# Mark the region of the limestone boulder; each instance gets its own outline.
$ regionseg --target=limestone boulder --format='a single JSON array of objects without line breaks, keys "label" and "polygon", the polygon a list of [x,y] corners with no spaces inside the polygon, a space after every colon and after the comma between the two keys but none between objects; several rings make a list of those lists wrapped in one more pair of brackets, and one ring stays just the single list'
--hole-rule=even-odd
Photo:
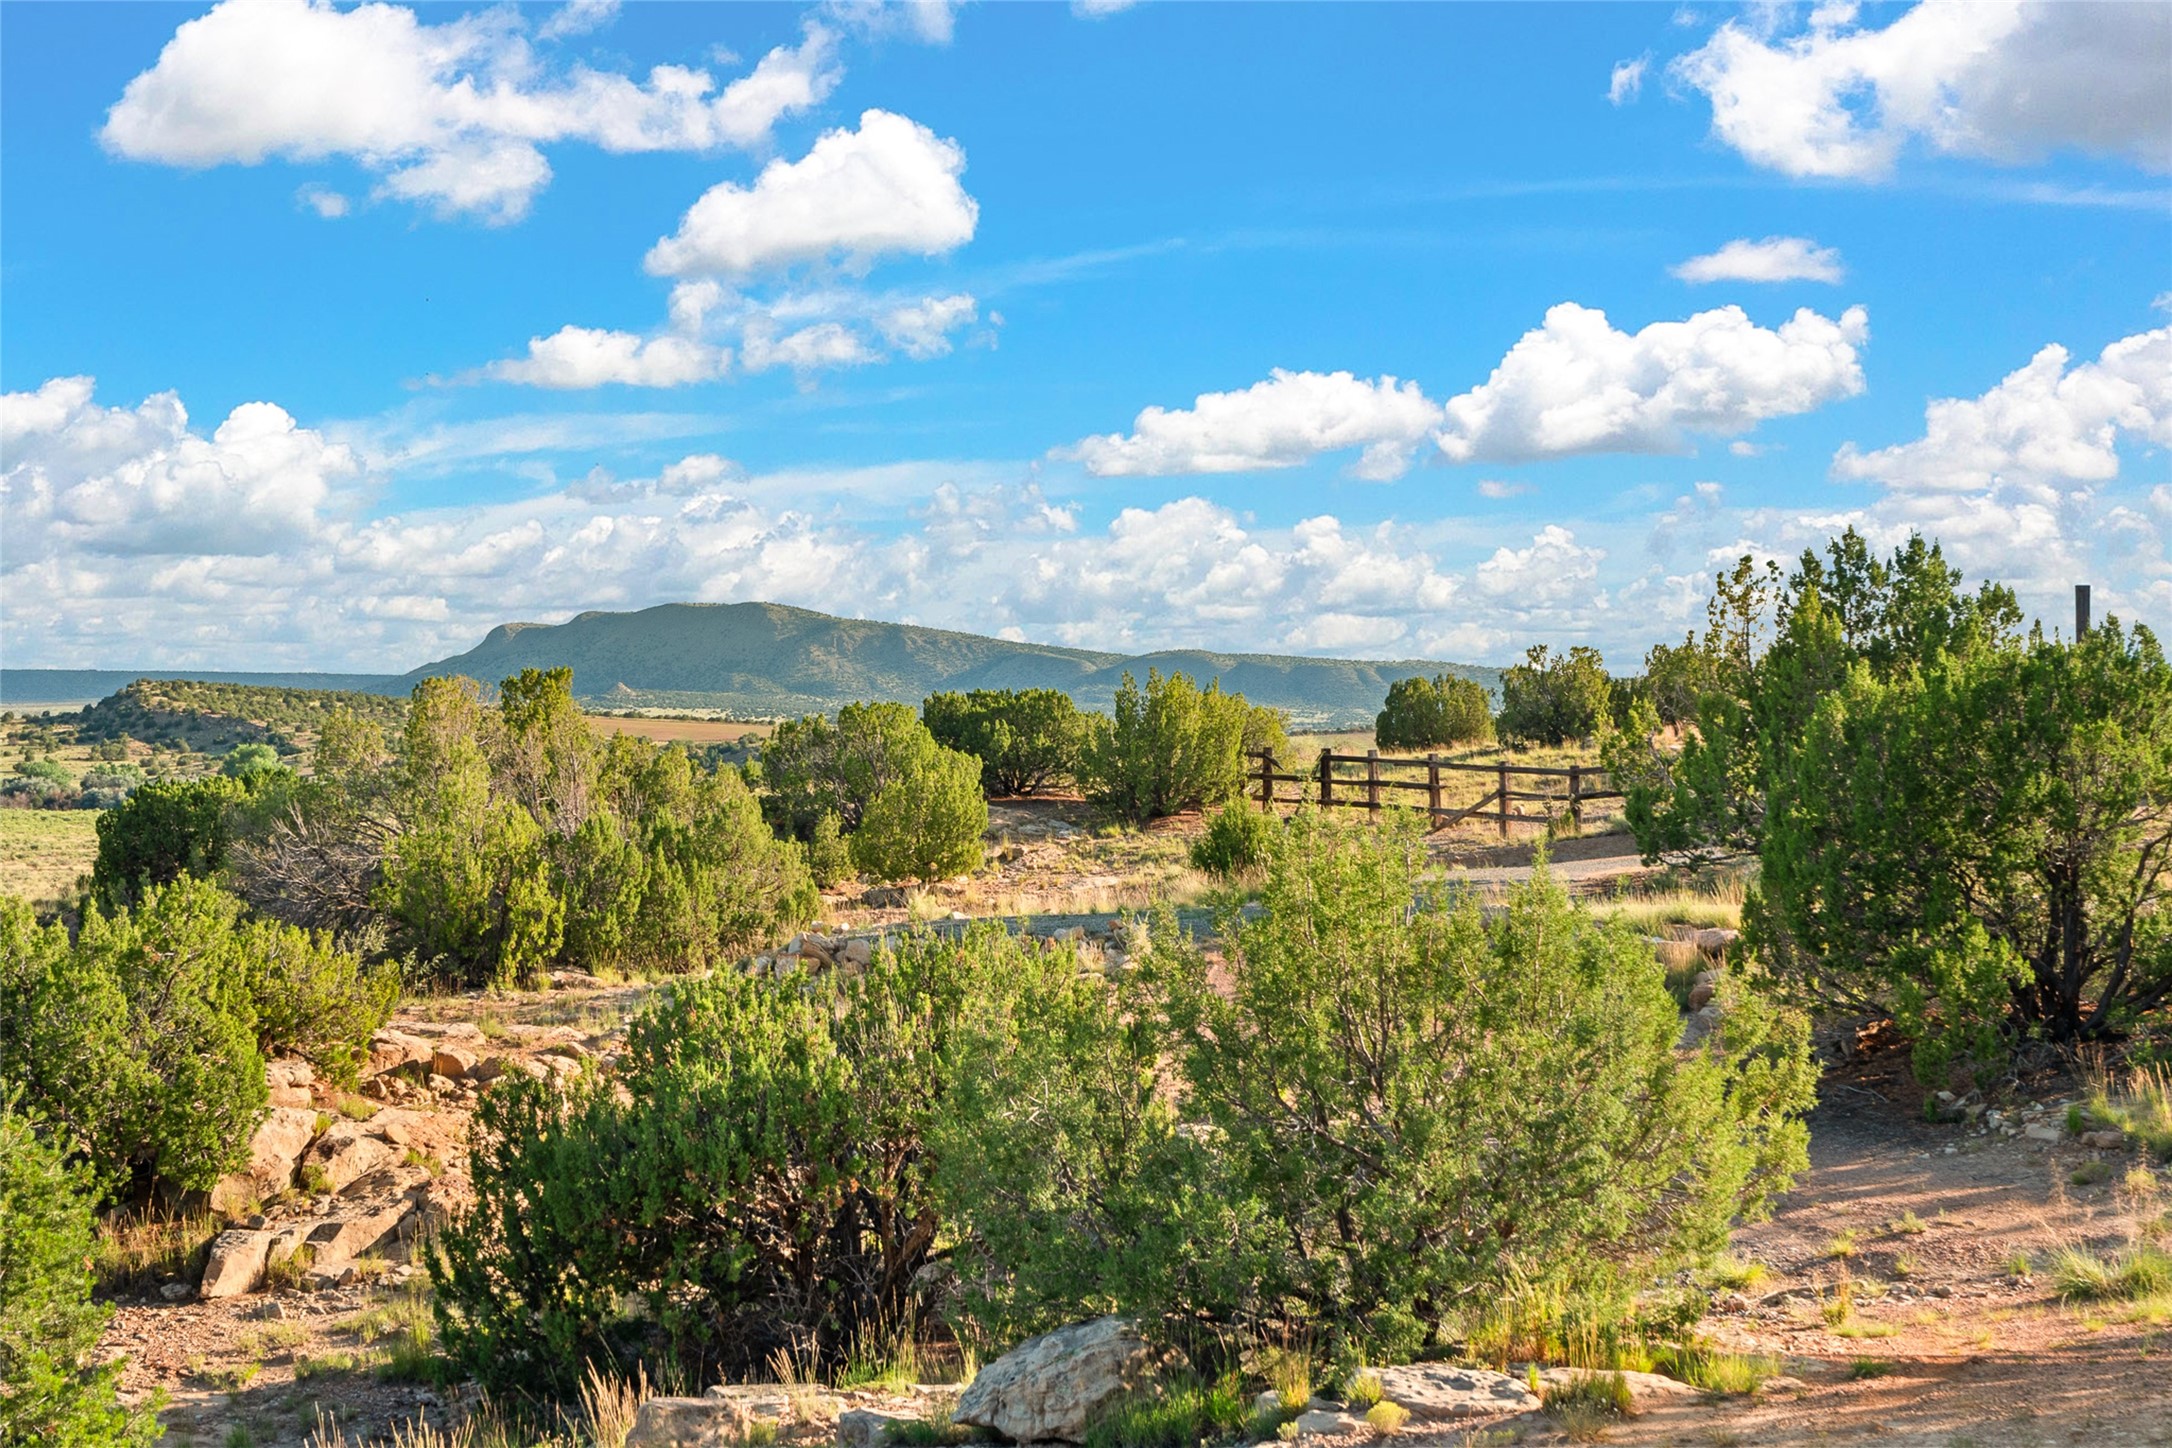
[{"label": "limestone boulder", "polygon": [[[1642,1412],[1670,1403],[1703,1398],[1703,1391],[1675,1379],[1654,1373],[1625,1370],[1619,1373],[1628,1389],[1635,1411]],[[1567,1388],[1578,1380],[1592,1376],[1589,1371],[1564,1367],[1544,1369],[1540,1375],[1543,1386],[1550,1391]]]},{"label": "limestone boulder", "polygon": [[435,1043],[423,1037],[392,1029],[381,1029],[371,1037],[367,1074],[375,1075],[398,1070],[411,1064],[427,1064],[436,1050]]},{"label": "limestone boulder", "polygon": [[379,1210],[353,1212],[325,1219],[310,1227],[306,1240],[314,1265],[322,1269],[341,1266],[399,1241],[403,1225],[413,1209],[413,1203],[403,1200]]},{"label": "limestone boulder", "polygon": [[1691,1011],[1698,1011],[1712,1002],[1718,992],[1719,978],[1716,972],[1708,970],[1697,973],[1692,983],[1687,1003]]},{"label": "limestone boulder", "polygon": [[707,1398],[653,1397],[642,1403],[624,1442],[624,1448],[734,1448],[741,1436],[743,1420],[725,1404]]},{"label": "limestone boulder", "polygon": [[238,1296],[254,1290],[260,1283],[275,1234],[265,1230],[230,1229],[213,1238],[199,1286],[199,1295],[206,1300]]},{"label": "limestone boulder", "polygon": [[1532,1411],[1540,1407],[1540,1399],[1523,1380],[1502,1372],[1479,1368],[1466,1368],[1443,1363],[1423,1363],[1378,1370],[1383,1396],[1408,1410],[1415,1422],[1438,1421]]},{"label": "limestone boulder", "polygon": [[312,1109],[275,1105],[250,1137],[248,1161],[239,1172],[222,1179],[210,1192],[210,1206],[221,1212],[237,1212],[251,1203],[269,1200],[294,1185],[299,1164],[317,1133],[318,1113]]},{"label": "limestone boulder", "polygon": [[337,1193],[366,1174],[397,1161],[401,1155],[400,1150],[365,1123],[342,1119],[332,1124],[310,1147],[302,1165],[319,1167],[324,1174],[326,1190]]},{"label": "limestone boulder", "polygon": [[1150,1351],[1132,1323],[1114,1316],[1073,1324],[1029,1340],[983,1368],[960,1399],[952,1420],[956,1423],[991,1430],[1016,1442],[1082,1441],[1087,1423],[1104,1405],[1130,1388],[1150,1365]]},{"label": "limestone boulder", "polygon": [[836,1440],[838,1448],[886,1448],[891,1441],[890,1432],[892,1424],[911,1425],[919,1420],[911,1415],[870,1408],[858,1408],[845,1411],[838,1417]]},{"label": "limestone boulder", "polygon": [[[641,1405],[624,1448],[738,1448],[748,1439],[750,1427],[761,1422],[780,1427],[794,1422],[799,1409],[790,1391],[775,1385],[719,1385],[700,1398],[652,1398]],[[818,1394],[808,1406],[813,1413],[835,1412],[838,1400]]]},{"label": "limestone boulder", "polygon": [[477,1065],[479,1059],[476,1053],[461,1046],[449,1044],[439,1045],[432,1054],[430,1069],[432,1073],[456,1080],[462,1078]]}]

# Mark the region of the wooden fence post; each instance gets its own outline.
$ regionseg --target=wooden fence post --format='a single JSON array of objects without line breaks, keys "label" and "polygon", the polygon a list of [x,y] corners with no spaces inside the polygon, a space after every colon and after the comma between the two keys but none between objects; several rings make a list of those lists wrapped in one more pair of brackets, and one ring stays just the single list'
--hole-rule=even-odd
[{"label": "wooden fence post", "polygon": [[1322,807],[1332,806],[1333,799],[1332,748],[1328,747],[1322,749],[1318,768],[1320,789],[1319,801]]},{"label": "wooden fence post", "polygon": [[1509,833],[1510,817],[1510,778],[1509,767],[1504,760],[1498,765],[1498,826],[1500,838],[1506,839]]},{"label": "wooden fence post", "polygon": [[1439,760],[1436,753],[1427,755],[1428,773],[1429,815],[1429,829],[1435,825],[1442,810]]},{"label": "wooden fence post", "polygon": [[1581,765],[1571,764],[1569,768],[1569,791],[1568,814],[1572,823],[1580,829],[1581,823]]},{"label": "wooden fence post", "polygon": [[1380,781],[1379,758],[1377,749],[1370,749],[1367,753],[1367,809],[1377,812],[1380,805]]}]

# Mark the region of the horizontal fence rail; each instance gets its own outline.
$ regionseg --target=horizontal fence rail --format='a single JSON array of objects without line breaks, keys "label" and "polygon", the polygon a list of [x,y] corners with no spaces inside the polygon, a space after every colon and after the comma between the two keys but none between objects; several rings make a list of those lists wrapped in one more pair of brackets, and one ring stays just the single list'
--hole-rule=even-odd
[{"label": "horizontal fence rail", "polygon": [[[1396,801],[1393,794],[1422,794],[1434,828],[1445,828],[1476,818],[1494,821],[1505,838],[1512,823],[1548,825],[1563,817],[1580,824],[1586,802],[1623,797],[1609,785],[1604,769],[1583,766],[1551,767],[1515,765],[1504,760],[1489,762],[1453,761],[1434,756],[1383,759],[1375,750],[1359,756],[1323,749],[1314,764],[1301,773],[1281,769],[1272,750],[1252,751],[1247,793],[1267,812],[1284,803],[1379,810],[1385,804],[1403,802],[1417,808],[1417,800]],[[1449,777],[1460,774],[1490,775],[1493,787],[1473,801],[1450,803],[1445,796]],[[1518,803],[1545,805],[1545,813],[1519,812]],[[1537,788],[1516,788],[1523,779],[1536,780]],[[1284,792],[1284,785],[1297,785],[1295,792]]]}]

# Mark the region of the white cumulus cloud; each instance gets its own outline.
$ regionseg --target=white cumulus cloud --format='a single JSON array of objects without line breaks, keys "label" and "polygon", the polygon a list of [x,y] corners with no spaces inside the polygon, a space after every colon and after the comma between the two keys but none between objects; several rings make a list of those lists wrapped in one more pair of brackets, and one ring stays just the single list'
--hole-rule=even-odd
[{"label": "white cumulus cloud", "polygon": [[1766,418],[1801,413],[1863,390],[1858,351],[1868,339],[1867,313],[1853,306],[1835,320],[1804,308],[1776,329],[1760,328],[1737,306],[1697,313],[1682,321],[1653,323],[1632,334],[1614,329],[1603,312],[1566,302],[1549,309],[1543,325],[1519,339],[1485,383],[1447,401],[1438,445],[1453,461],[1524,460],[1581,453],[1682,451],[1692,434],[1738,435]]},{"label": "white cumulus cloud", "polygon": [[915,302],[889,308],[879,313],[874,320],[883,337],[907,356],[916,360],[925,360],[948,354],[953,346],[950,333],[978,321],[976,298],[963,293],[940,297],[927,297]]},{"label": "white cumulus cloud", "polygon": [[1389,377],[1361,379],[1346,371],[1325,374],[1274,369],[1269,379],[1241,391],[1200,394],[1190,409],[1145,408],[1136,418],[1132,433],[1090,437],[1063,451],[1100,476],[1166,475],[1235,472],[1296,466],[1323,452],[1362,448],[1353,473],[1371,479],[1392,479],[1408,469],[1418,447],[1441,418],[1440,406],[1426,398],[1416,383]]},{"label": "white cumulus cloud", "polygon": [[1938,152],[2016,164],[2066,148],[2122,157],[2154,170],[2172,169],[2172,125],[2167,125],[2165,95],[2172,72],[2172,7],[2150,0],[2083,4],[2025,0],[1925,0],[1880,29],[1856,24],[1854,5],[1819,6],[1801,31],[1775,36],[1741,20],[1725,21],[1702,48],[1675,61],[1675,74],[1711,100],[1714,135],[1757,165],[1795,176],[1871,179],[1888,175],[1911,141]]},{"label": "white cumulus cloud", "polygon": [[1722,281],[1777,282],[1804,280],[1838,284],[1845,276],[1839,251],[1800,237],[1775,236],[1756,241],[1745,239],[1730,240],[1713,253],[1693,257],[1670,269],[1673,275],[1684,281],[1697,284]]},{"label": "white cumulus cloud", "polygon": [[668,335],[645,339],[633,333],[567,325],[550,336],[530,339],[527,357],[494,362],[483,370],[493,379],[554,389],[587,389],[609,384],[664,388],[714,380],[726,374],[732,358],[729,350],[686,337]]},{"label": "white cumulus cloud", "polygon": [[2094,361],[2072,366],[2066,348],[2051,344],[1980,397],[1936,400],[1926,408],[1924,437],[1864,454],[1849,443],[1834,458],[1834,474],[1847,479],[1875,479],[1903,489],[1950,493],[1990,489],[2003,484],[2056,489],[2068,484],[2101,482],[2119,475],[2118,441],[2123,436],[2172,445],[2172,328],[2161,328],[2113,341]]},{"label": "white cumulus cloud", "polygon": [[[181,24],[153,66],[130,80],[99,133],[108,150],[130,159],[191,167],[349,157],[381,175],[380,193],[499,223],[520,218],[552,175],[543,146],[577,140],[615,152],[753,147],[766,143],[776,122],[819,104],[840,79],[834,34],[820,23],[808,23],[798,44],[772,49],[751,72],[721,87],[706,70],[659,64],[643,79],[580,65],[558,69],[539,60],[518,11],[504,7],[429,25],[408,7],[374,1],[345,9],[316,0],[224,0],[208,12]],[[601,19],[602,6],[561,9],[545,21],[546,39]]]},{"label": "white cumulus cloud", "polygon": [[0,507],[11,559],[35,557],[50,549],[76,555],[259,555],[319,532],[334,488],[360,473],[354,452],[297,423],[283,408],[266,401],[238,405],[208,437],[191,430],[186,410],[176,393],[159,393],[134,408],[107,408],[94,402],[92,378],[53,378],[34,392],[0,394]]},{"label": "white cumulus cloud", "polygon": [[1608,102],[1618,107],[1638,99],[1650,58],[1648,54],[1617,63],[1611,71],[1608,92]]},{"label": "white cumulus cloud", "polygon": [[665,276],[740,276],[833,258],[859,268],[886,254],[941,255],[972,239],[979,207],[959,181],[965,165],[964,149],[905,117],[876,109],[862,114],[857,130],[828,131],[800,161],[772,160],[749,187],[724,181],[702,195],[687,212],[676,233],[659,241],[647,256],[648,271]]}]

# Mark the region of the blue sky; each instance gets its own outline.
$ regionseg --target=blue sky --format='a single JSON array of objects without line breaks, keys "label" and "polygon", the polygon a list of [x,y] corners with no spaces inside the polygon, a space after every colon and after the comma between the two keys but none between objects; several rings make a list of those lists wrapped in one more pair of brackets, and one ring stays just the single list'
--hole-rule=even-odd
[{"label": "blue sky", "polygon": [[757,599],[1119,650],[1172,645],[1505,661],[1533,642],[1599,644],[1617,669],[1694,621],[1711,571],[1743,550],[1786,556],[1852,522],[1886,544],[1919,527],[2056,619],[2075,580],[2124,616],[2172,623],[2172,6],[1952,4],[1798,7],[1183,4],[355,6],[234,0],[218,5],[4,6],[0,27],[0,644],[9,665],[400,668],[468,646],[496,622],[687,599]]}]

